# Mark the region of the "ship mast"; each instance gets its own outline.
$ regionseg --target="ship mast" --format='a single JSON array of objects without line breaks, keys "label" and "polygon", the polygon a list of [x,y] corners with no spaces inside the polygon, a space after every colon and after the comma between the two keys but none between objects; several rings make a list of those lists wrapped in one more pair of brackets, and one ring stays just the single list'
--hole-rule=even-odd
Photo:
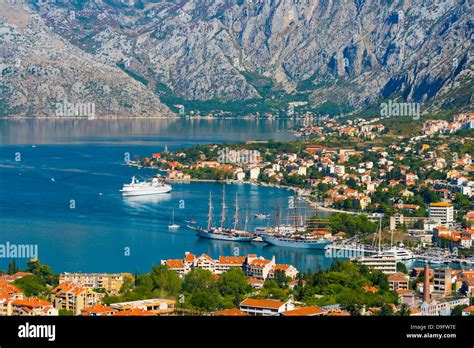
[{"label": "ship mast", "polygon": [[224,229],[225,219],[225,212],[226,208],[225,201],[225,185],[224,183],[223,190],[222,205],[221,222],[221,229]]},{"label": "ship mast", "polygon": [[212,203],[212,192],[210,192],[209,199],[209,205],[208,222],[208,229],[209,231],[212,227],[212,222],[213,224],[212,217],[212,208],[213,210]]},{"label": "ship mast", "polygon": [[236,198],[235,209],[234,226],[234,230],[237,230],[238,224],[238,193],[236,193]]},{"label": "ship mast", "polygon": [[277,201],[276,212],[276,217],[277,229],[277,233],[280,233],[280,208],[278,203]]},{"label": "ship mast", "polygon": [[247,232],[248,224],[248,206],[247,204],[246,209],[245,222],[244,227],[244,231]]},{"label": "ship mast", "polygon": [[382,223],[382,218],[380,218],[379,223],[379,233],[378,250],[380,254],[381,250],[381,246],[382,232],[382,227],[381,229]]},{"label": "ship mast", "polygon": [[294,213],[293,219],[294,217],[294,224],[295,232],[297,231],[298,225],[298,210],[296,202],[296,195],[295,193],[293,200],[294,198],[293,215]]}]

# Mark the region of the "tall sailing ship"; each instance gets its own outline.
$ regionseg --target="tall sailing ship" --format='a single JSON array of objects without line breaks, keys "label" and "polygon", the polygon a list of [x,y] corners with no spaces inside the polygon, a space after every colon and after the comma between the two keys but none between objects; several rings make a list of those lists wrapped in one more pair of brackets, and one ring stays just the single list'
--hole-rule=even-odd
[{"label": "tall sailing ship", "polygon": [[330,240],[319,234],[315,234],[316,231],[319,231],[323,229],[318,225],[328,222],[320,220],[317,216],[317,210],[316,212],[316,216],[308,219],[306,219],[300,214],[298,214],[298,209],[295,203],[294,208],[293,207],[294,212],[293,216],[287,218],[294,223],[281,225],[280,222],[280,210],[277,206],[276,214],[277,226],[273,229],[273,233],[262,233],[258,236],[262,239],[262,241],[271,245],[282,247],[323,250],[334,241]]},{"label": "tall sailing ship", "polygon": [[245,225],[244,230],[238,230],[239,215],[238,210],[238,196],[236,193],[236,198],[234,220],[233,228],[228,228],[225,226],[226,216],[225,189],[225,185],[223,189],[222,208],[220,226],[216,227],[213,224],[213,216],[212,193],[210,193],[209,202],[208,223],[207,228],[201,228],[199,227],[195,228],[199,237],[210,239],[219,240],[239,242],[251,242],[255,237],[250,233],[246,232],[248,223],[248,211],[246,214]]}]

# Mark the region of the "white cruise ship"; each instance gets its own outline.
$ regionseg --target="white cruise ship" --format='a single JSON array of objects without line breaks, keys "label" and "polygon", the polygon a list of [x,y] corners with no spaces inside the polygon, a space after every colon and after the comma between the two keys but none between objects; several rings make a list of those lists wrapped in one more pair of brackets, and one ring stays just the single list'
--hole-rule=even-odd
[{"label": "white cruise ship", "polygon": [[161,194],[169,192],[173,189],[171,186],[161,181],[157,178],[154,178],[150,181],[143,181],[141,182],[133,176],[130,184],[124,184],[122,189],[119,191],[125,196],[135,196],[148,195]]}]

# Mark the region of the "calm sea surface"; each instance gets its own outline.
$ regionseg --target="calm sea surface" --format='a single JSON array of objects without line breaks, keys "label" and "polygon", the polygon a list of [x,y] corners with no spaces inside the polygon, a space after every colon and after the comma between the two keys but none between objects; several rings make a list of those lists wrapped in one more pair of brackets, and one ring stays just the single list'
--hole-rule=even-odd
[{"label": "calm sea surface", "polygon": [[[42,262],[50,265],[55,272],[73,271],[92,272],[146,272],[162,259],[183,257],[185,251],[213,256],[254,253],[270,259],[274,254],[278,263],[292,263],[301,270],[324,268],[332,261],[325,258],[323,252],[272,247],[261,243],[238,243],[199,239],[192,230],[186,228],[186,220],[194,219],[205,225],[209,192],[213,194],[216,220],[219,214],[223,184],[211,183],[174,184],[170,194],[151,197],[123,199],[118,190],[134,175],[145,177],[156,174],[152,170],[132,168],[124,165],[124,156],[145,155],[160,151],[166,146],[171,150],[203,143],[267,139],[292,140],[292,135],[284,130],[294,125],[289,121],[217,120],[179,120],[38,120],[0,121],[0,244],[38,244],[38,255]],[[225,186],[229,208],[227,220],[231,222],[236,192],[239,197],[241,222],[248,206],[251,227],[275,223],[272,219],[268,222],[255,220],[252,215],[260,212],[274,215],[276,203],[285,206],[291,191],[240,184]],[[168,227],[173,209],[180,229],[169,232]],[[9,259],[0,257],[0,269],[6,269]],[[16,260],[21,265],[25,265],[26,259]]]}]

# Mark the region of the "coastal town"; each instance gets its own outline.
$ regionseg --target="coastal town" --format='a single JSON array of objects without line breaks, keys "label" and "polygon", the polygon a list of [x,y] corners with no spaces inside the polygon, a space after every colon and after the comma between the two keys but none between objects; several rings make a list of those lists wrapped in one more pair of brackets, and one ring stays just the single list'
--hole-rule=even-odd
[{"label": "coastal town", "polygon": [[[233,227],[228,227],[225,185],[223,185],[220,221],[214,220],[214,202],[210,194],[206,228],[201,226],[203,218],[198,216],[187,222],[186,230],[196,231],[197,237],[242,243],[265,243],[281,248],[302,248],[318,250],[331,260],[329,268],[298,269],[297,265],[282,263],[274,256],[268,259],[255,254],[240,255],[238,247],[233,255],[198,255],[189,250],[173,259],[162,259],[154,265],[149,273],[55,273],[37,259],[30,259],[25,269],[18,269],[14,259],[0,277],[0,314],[7,316],[340,316],[474,316],[474,212],[472,208],[474,177],[472,130],[474,123],[474,113],[454,115],[453,121],[427,120],[411,134],[400,135],[398,125],[387,124],[382,117],[368,121],[357,119],[315,125],[311,118],[305,119],[301,128],[294,131],[304,139],[283,143],[269,141],[200,145],[154,153],[147,157],[138,157],[126,164],[157,171],[152,183],[167,193],[177,183],[208,181],[232,185],[262,185],[292,190],[286,209],[294,214],[284,223],[278,206],[269,214],[257,213],[254,219],[271,219],[273,225],[252,230],[248,228],[248,214],[239,220],[238,196],[236,197]],[[131,185],[124,185],[123,194],[133,193],[132,188],[141,184],[133,177]],[[169,230],[179,229],[173,214]],[[309,214],[299,212],[299,204],[311,210]],[[243,230],[238,224],[245,220]]]},{"label": "coastal town", "polygon": [[[308,139],[287,143],[280,143],[269,141],[203,145],[153,154],[149,157],[138,157],[128,164],[157,169],[169,183],[196,181],[215,181],[230,184],[245,184],[278,187],[293,190],[296,195],[289,200],[294,207],[296,201],[303,201],[314,210],[313,215],[318,216],[318,212],[332,213],[332,226],[311,226],[301,221],[290,231],[283,231],[306,241],[310,238],[322,240],[318,249],[325,247],[351,249],[364,248],[367,254],[377,238],[382,246],[402,244],[416,254],[414,258],[436,264],[447,262],[473,264],[472,191],[474,185],[472,155],[474,149],[472,139],[468,136],[474,127],[474,113],[453,115],[453,121],[437,120],[426,120],[414,131],[398,136],[396,129],[400,124],[383,126],[384,117],[369,120],[358,119],[336,122],[327,122],[323,125],[314,124],[314,119],[307,116],[298,132]],[[280,235],[285,226],[276,215],[282,215],[275,209],[276,226],[260,232]],[[364,221],[365,226],[356,231],[348,222],[347,214]],[[211,237],[207,231],[196,227],[200,236]],[[277,246],[268,236],[262,236],[263,241]],[[247,236],[241,235],[240,241],[252,240]],[[346,223],[335,224],[337,217]]]},{"label": "coastal town", "polygon": [[408,268],[398,262],[393,269],[387,267],[387,262],[367,266],[362,262],[339,261],[334,263],[329,270],[313,273],[303,272],[288,264],[278,264],[274,257],[269,260],[256,255],[236,256],[220,256],[215,259],[205,254],[197,256],[187,251],[182,258],[162,260],[160,265],[154,266],[150,274],[64,273],[55,275],[37,260],[29,260],[27,271],[9,270],[17,272],[0,276],[0,316],[184,316],[188,315],[211,316],[432,316],[474,316],[474,269],[453,270],[448,267],[430,268],[427,262],[423,267]]}]

